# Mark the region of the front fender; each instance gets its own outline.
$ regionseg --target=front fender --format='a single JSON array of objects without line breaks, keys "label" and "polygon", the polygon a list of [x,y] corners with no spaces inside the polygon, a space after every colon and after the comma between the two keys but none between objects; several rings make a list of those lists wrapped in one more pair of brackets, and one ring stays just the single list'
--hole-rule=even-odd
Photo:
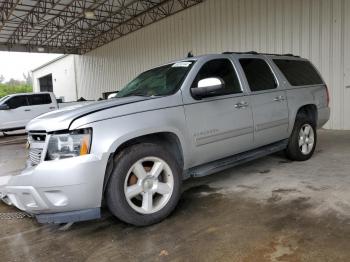
[{"label": "front fender", "polygon": [[93,135],[91,151],[95,154],[112,154],[124,143],[132,139],[151,134],[167,132],[174,134],[180,142],[181,148],[183,153],[184,165],[186,168],[189,149],[187,145],[190,145],[186,130],[187,130],[185,119],[184,110],[182,106],[174,107],[138,113],[114,118],[92,123],[83,127],[93,127]]}]

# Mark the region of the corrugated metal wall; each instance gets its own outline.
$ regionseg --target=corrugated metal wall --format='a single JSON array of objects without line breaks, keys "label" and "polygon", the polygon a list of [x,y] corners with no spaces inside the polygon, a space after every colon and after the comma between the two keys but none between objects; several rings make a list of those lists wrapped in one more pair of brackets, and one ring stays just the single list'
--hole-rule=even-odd
[{"label": "corrugated metal wall", "polygon": [[332,117],[326,127],[336,129],[350,129],[350,88],[346,88],[350,83],[350,0],[208,0],[203,3],[122,38],[82,56],[76,58],[78,77],[78,83],[79,97],[94,98],[100,97],[102,92],[115,90],[121,87],[140,72],[152,66],[166,62],[170,60],[183,57],[191,50],[197,55],[231,50],[238,51],[246,51],[253,50],[262,52],[281,53],[291,53],[308,58],[318,67],[330,88],[331,94]]}]

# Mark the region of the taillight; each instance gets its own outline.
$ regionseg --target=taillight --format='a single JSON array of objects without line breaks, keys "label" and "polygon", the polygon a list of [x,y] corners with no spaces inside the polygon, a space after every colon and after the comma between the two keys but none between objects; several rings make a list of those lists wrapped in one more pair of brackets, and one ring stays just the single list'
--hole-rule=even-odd
[{"label": "taillight", "polygon": [[327,102],[327,107],[329,107],[330,99],[329,90],[326,84],[325,88],[326,86],[326,94],[327,98],[326,96]]}]

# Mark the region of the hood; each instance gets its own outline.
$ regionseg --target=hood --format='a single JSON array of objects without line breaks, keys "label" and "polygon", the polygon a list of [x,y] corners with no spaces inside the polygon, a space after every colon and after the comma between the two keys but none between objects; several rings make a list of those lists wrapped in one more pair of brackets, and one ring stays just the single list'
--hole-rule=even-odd
[{"label": "hood", "polygon": [[117,98],[109,100],[94,102],[87,105],[79,106],[76,105],[53,111],[39,116],[30,121],[27,125],[26,128],[27,131],[44,131],[49,132],[63,130],[68,130],[72,122],[77,119],[83,116],[106,109],[120,106],[132,103],[135,103],[151,99],[153,99],[148,97],[139,97],[135,96],[133,97]]}]

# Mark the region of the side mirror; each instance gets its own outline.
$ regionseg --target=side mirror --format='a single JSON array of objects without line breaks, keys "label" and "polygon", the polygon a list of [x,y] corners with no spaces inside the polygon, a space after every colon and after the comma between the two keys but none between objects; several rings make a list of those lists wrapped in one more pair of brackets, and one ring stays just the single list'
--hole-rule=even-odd
[{"label": "side mirror", "polygon": [[199,98],[209,97],[215,95],[216,93],[217,92],[223,89],[225,85],[223,80],[219,78],[213,77],[211,78],[207,78],[203,79],[198,82],[198,87],[194,88],[191,88],[191,92],[194,97]]},{"label": "side mirror", "polygon": [[1,104],[0,106],[0,110],[9,110],[10,109],[8,105],[6,104]]}]

